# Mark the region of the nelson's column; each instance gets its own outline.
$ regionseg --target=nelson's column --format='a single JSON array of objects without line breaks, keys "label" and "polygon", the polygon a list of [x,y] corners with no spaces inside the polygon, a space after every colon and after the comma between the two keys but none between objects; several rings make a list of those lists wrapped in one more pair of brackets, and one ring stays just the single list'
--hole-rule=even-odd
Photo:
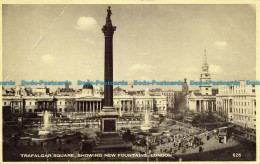
[{"label": "nelson's column", "polygon": [[[100,114],[101,120],[101,132],[106,133],[115,133],[116,131],[117,120],[118,114],[114,107],[113,106],[113,85],[105,85],[104,88],[104,106]],[[105,38],[105,50],[104,77],[104,81],[107,82],[113,82],[113,36],[114,32],[116,29],[116,27],[112,25],[111,17],[112,13],[109,6],[107,10],[106,24],[103,26],[102,30],[104,34]]]}]

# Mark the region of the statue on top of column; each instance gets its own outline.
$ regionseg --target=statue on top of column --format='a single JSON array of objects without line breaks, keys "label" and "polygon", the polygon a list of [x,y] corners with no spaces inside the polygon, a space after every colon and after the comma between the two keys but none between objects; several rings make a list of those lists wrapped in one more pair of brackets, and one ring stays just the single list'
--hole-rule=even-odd
[{"label": "statue on top of column", "polygon": [[107,18],[110,18],[112,14],[111,7],[109,6],[107,10]]},{"label": "statue on top of column", "polygon": [[106,37],[107,36],[113,36],[113,34],[116,29],[116,27],[112,25],[111,15],[112,15],[111,7],[109,6],[107,10],[106,24],[103,26],[102,30]]}]

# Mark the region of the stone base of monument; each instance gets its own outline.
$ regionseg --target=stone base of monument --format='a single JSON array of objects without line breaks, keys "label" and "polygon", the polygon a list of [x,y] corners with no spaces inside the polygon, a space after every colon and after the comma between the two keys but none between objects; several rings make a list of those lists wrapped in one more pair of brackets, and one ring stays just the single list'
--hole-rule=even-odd
[{"label": "stone base of monument", "polygon": [[97,144],[94,148],[93,151],[93,153],[110,153],[115,152],[113,153],[120,152],[131,151],[133,146],[131,142],[124,141],[121,136],[117,133],[103,133],[98,137]]},{"label": "stone base of monument", "polygon": [[114,107],[103,107],[103,108],[99,115],[101,119],[101,132],[97,139],[97,145],[94,147],[93,152],[96,153],[106,153],[127,151],[132,149],[132,144],[133,143],[124,141],[121,136],[117,133],[117,120],[119,115],[115,109]]},{"label": "stone base of monument", "polygon": [[101,133],[116,133],[117,131],[117,119],[119,115],[118,114],[114,107],[103,107],[103,108],[99,115],[101,119]]}]

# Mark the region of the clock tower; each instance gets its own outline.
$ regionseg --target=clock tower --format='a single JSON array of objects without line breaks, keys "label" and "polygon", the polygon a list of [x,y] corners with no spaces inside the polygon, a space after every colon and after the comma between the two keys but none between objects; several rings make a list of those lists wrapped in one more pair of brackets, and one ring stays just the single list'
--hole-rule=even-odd
[{"label": "clock tower", "polygon": [[[207,82],[211,80],[211,77],[209,71],[209,67],[207,61],[206,50],[204,50],[204,56],[202,68],[202,72],[200,76],[200,81],[202,81],[202,83],[205,82]],[[208,85],[201,85],[199,86],[200,92],[203,95],[212,95],[212,86],[207,84]]]}]

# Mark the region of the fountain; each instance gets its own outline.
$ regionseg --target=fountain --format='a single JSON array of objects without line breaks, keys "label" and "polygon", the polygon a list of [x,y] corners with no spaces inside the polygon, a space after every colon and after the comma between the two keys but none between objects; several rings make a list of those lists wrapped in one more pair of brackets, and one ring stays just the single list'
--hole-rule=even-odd
[{"label": "fountain", "polygon": [[49,114],[47,110],[46,110],[43,115],[43,119],[44,125],[42,130],[39,130],[38,135],[47,135],[51,133],[48,129],[49,125]]},{"label": "fountain", "polygon": [[28,145],[32,142],[36,144],[36,145],[40,143],[41,144],[49,142],[50,140],[54,140],[58,138],[60,139],[63,138],[68,139],[77,137],[81,134],[80,131],[85,128],[74,126],[69,125],[65,122],[61,122],[64,124],[60,125],[57,125],[57,120],[53,119],[51,119],[52,115],[52,113],[46,110],[43,112],[39,114],[42,116],[42,123],[40,127],[36,126],[32,127],[30,127],[27,129],[22,129],[17,133],[15,133],[12,135],[19,139],[19,143],[20,142],[24,144],[28,144]]},{"label": "fountain", "polygon": [[146,109],[145,118],[145,124],[148,125],[149,123],[149,115]]},{"label": "fountain", "polygon": [[151,127],[150,123],[149,122],[149,114],[147,109],[145,109],[145,117],[144,115],[145,120],[143,124],[141,126],[141,130],[146,131],[148,131]]}]

